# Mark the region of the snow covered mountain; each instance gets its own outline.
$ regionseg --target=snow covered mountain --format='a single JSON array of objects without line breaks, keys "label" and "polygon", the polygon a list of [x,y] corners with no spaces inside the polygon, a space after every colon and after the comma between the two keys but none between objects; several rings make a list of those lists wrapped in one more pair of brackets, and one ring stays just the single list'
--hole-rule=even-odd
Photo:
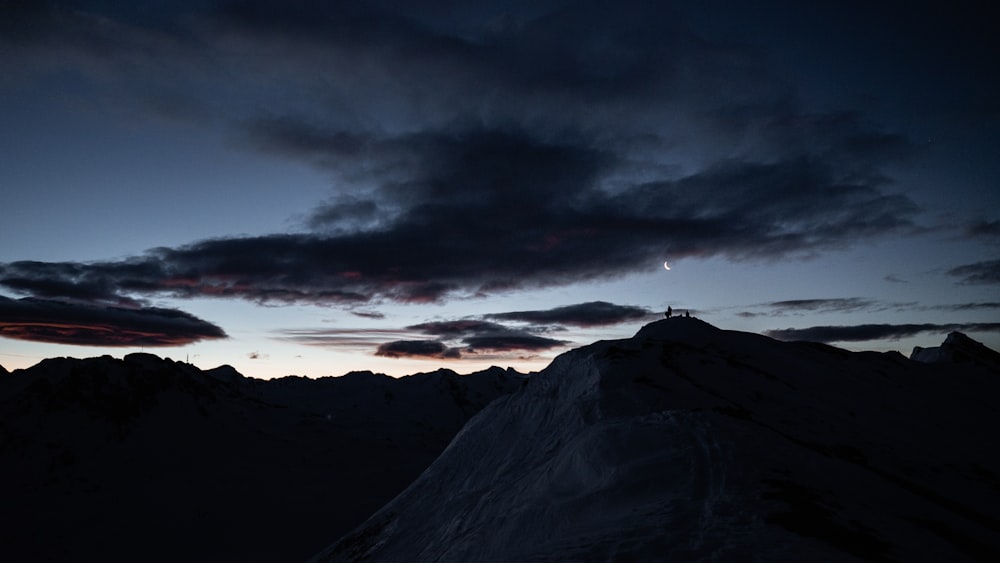
[{"label": "snow covered mountain", "polygon": [[974,365],[1000,372],[1000,352],[995,351],[959,332],[951,332],[941,346],[927,348],[915,347],[911,354],[910,359],[927,363],[964,364]]},{"label": "snow covered mountain", "polygon": [[494,398],[524,386],[525,376],[497,368],[463,377],[447,370],[397,379],[365,372],[315,380],[293,377],[268,381],[245,378],[228,365],[207,371],[147,354],[131,354],[124,358],[50,359],[28,369],[0,374],[0,551],[1,561],[295,561],[304,559],[360,523],[414,480],[440,453],[469,418]]},{"label": "snow covered mountain", "polygon": [[519,391],[496,400],[472,419],[436,461],[412,485],[363,524],[315,557],[314,561],[924,561],[1000,560],[1000,458],[994,432],[1000,425],[1000,371],[976,363],[916,362],[896,353],[850,352],[820,344],[776,341],[759,335],[721,330],[694,318],[672,318],[647,325],[631,339],[600,342],[563,354]]}]

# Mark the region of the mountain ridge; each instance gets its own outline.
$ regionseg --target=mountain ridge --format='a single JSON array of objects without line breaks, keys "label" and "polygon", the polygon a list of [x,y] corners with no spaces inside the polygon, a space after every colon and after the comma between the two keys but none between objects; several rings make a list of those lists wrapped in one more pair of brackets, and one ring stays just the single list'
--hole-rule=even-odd
[{"label": "mountain ridge", "polygon": [[525,376],[511,372],[479,372],[462,376],[446,371],[406,378],[383,377],[262,380],[244,377],[228,365],[206,370],[149,354],[130,354],[119,360],[109,356],[85,359],[55,358],[0,377],[0,480],[6,491],[0,514],[0,549],[5,561],[70,560],[136,561],[302,560],[340,534],[350,530],[405,487],[439,454],[468,418],[495,397],[521,387]]},{"label": "mountain ridge", "polygon": [[1000,555],[1000,461],[987,445],[999,415],[989,399],[1000,393],[1000,379],[982,366],[920,363],[893,353],[853,352],[811,343],[781,342],[759,335],[722,330],[696,319],[674,318],[646,325],[631,339],[599,342],[565,353],[532,378],[523,391],[499,398],[470,420],[436,461],[407,489],[358,528],[317,555],[312,561],[397,560],[404,556],[417,561],[616,559],[663,561],[740,560],[966,560]]},{"label": "mountain ridge", "polygon": [[824,344],[778,341],[758,334],[724,330],[696,318],[675,317],[648,324],[630,338],[595,342],[559,355],[544,371],[528,375],[497,367],[462,376],[446,368],[399,378],[364,371],[315,379],[293,375],[266,381],[249,377],[226,365],[206,370],[150,354],[79,359],[55,358],[0,376],[0,481],[10,489],[0,516],[0,550],[8,561],[93,559],[128,561],[300,560],[314,553],[314,560],[506,560],[627,559],[689,561],[732,557],[754,560],[974,560],[983,553],[1000,558],[1000,461],[988,445],[1000,414],[991,401],[1000,393],[1000,371],[990,360],[996,353],[963,335],[950,335],[931,359],[888,352],[852,352]]}]

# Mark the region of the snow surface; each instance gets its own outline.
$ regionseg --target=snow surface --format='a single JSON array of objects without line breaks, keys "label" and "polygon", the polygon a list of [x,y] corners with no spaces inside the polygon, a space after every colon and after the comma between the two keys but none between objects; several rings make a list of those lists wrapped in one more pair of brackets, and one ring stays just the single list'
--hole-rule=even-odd
[{"label": "snow surface", "polygon": [[499,398],[471,419],[443,453],[412,485],[363,524],[315,557],[312,561],[842,561],[875,560],[924,561],[1000,560],[1000,464],[994,433],[999,424],[1000,372],[978,365],[916,362],[894,353],[853,353],[821,344],[779,342],[759,335],[721,330],[694,318],[672,318],[647,325],[632,339],[599,342],[561,355],[521,391]]},{"label": "snow surface", "polygon": [[525,376],[498,368],[462,377],[448,370],[396,379],[364,372],[316,380],[296,377],[267,381],[246,378],[227,365],[207,371],[147,354],[132,354],[123,358],[51,359],[0,378],[0,561],[301,561],[358,524],[402,490],[434,460],[464,423],[491,400],[522,386]]}]

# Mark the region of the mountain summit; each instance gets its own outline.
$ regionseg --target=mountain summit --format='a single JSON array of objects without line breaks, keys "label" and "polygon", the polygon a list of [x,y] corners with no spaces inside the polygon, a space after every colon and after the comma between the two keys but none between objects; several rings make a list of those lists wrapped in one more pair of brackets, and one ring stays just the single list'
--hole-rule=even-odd
[{"label": "mountain summit", "polygon": [[411,486],[359,527],[317,556],[313,561],[549,561],[584,560],[687,561],[728,560],[775,561],[954,561],[1000,557],[1000,454],[992,447],[1000,380],[990,371],[970,364],[926,364],[893,353],[851,352],[820,344],[776,341],[760,335],[722,330],[696,319],[672,318],[647,325],[631,339],[600,342],[562,354],[521,391],[499,398],[470,420],[445,451]]},{"label": "mountain summit", "polygon": [[1000,373],[1000,352],[995,351],[959,332],[951,332],[941,346],[927,348],[915,347],[909,358],[926,363],[953,363],[979,366]]}]

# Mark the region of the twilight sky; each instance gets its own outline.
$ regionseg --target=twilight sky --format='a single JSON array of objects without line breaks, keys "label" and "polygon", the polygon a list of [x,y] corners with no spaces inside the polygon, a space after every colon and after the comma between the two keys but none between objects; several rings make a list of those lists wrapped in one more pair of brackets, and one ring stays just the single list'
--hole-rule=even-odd
[{"label": "twilight sky", "polygon": [[953,329],[1000,349],[1000,45],[986,1],[927,7],[918,2],[753,2],[753,8],[720,1],[286,2],[24,2],[0,0],[0,363],[8,369],[29,366],[46,357],[152,352],[209,368],[226,362],[251,377],[338,375],[359,368],[399,375],[446,366],[462,373],[495,365],[537,370],[563,350],[598,339],[629,336],[670,306],[726,328],[828,342],[851,349],[901,350],[938,344]]}]

